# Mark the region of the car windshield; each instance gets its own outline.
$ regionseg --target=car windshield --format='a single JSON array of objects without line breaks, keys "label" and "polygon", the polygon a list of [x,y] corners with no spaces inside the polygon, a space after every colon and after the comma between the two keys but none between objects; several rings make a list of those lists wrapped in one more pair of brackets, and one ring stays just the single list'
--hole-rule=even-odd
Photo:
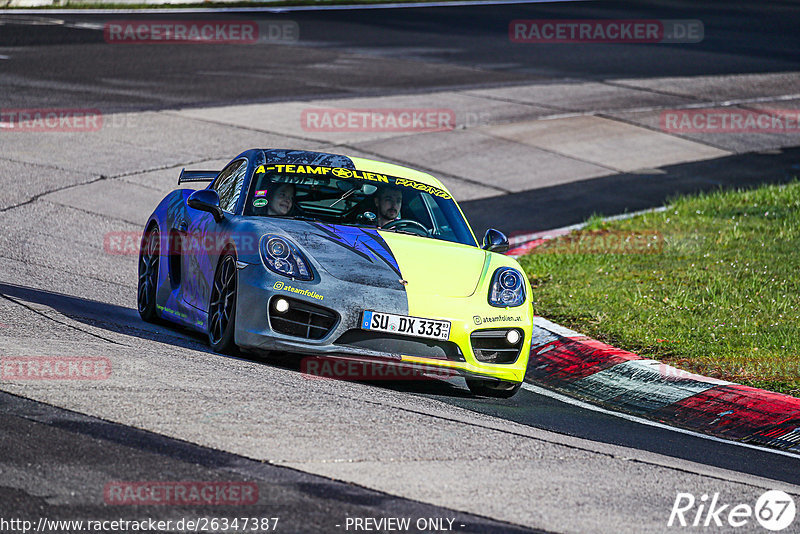
[{"label": "car windshield", "polygon": [[305,219],[335,224],[378,227],[384,230],[410,234],[469,245],[477,246],[474,237],[451,195],[444,190],[413,180],[357,170],[309,165],[276,165],[259,166],[254,172],[243,215]]}]

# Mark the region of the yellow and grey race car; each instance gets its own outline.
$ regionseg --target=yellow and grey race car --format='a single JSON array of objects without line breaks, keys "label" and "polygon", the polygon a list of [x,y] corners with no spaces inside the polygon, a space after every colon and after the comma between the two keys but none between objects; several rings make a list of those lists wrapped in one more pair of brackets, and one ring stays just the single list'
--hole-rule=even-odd
[{"label": "yellow and grey race car", "polygon": [[143,320],[166,320],[206,333],[213,349],[226,353],[241,348],[394,363],[400,366],[440,370],[463,375],[474,394],[509,398],[520,388],[528,361],[533,319],[529,283],[515,260],[502,254],[508,247],[508,240],[497,230],[487,230],[481,247],[450,192],[432,175],[397,165],[341,155],[295,150],[251,149],[234,158],[222,171],[183,171],[177,183],[211,181],[204,190],[177,189],[163,199],[145,225],[139,263],[138,306]]}]

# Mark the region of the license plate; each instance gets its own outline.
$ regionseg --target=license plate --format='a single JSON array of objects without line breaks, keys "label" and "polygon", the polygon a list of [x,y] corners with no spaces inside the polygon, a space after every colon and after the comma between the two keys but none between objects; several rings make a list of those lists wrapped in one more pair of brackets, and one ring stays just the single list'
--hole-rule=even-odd
[{"label": "license plate", "polygon": [[429,338],[443,340],[447,340],[449,336],[450,325],[449,321],[436,320],[382,313],[371,311],[364,311],[361,325],[361,329],[385,332],[417,337]]}]

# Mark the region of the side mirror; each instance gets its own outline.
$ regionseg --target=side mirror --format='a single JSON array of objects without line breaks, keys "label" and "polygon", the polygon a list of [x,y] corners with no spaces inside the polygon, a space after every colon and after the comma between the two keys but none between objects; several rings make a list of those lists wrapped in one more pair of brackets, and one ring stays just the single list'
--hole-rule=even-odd
[{"label": "side mirror", "polygon": [[495,229],[491,228],[486,231],[483,241],[483,245],[482,248],[491,252],[504,253],[509,250],[509,242],[507,237],[503,233]]},{"label": "side mirror", "polygon": [[216,222],[220,221],[224,218],[223,211],[220,206],[220,199],[218,193],[210,188],[193,192],[187,200],[187,205],[192,208],[210,213],[214,216]]}]

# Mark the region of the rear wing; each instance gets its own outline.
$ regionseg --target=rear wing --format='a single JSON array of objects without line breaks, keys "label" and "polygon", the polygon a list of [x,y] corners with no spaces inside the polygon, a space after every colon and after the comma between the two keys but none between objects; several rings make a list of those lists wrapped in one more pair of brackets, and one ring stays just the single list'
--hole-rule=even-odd
[{"label": "rear wing", "polygon": [[210,182],[214,180],[219,173],[219,171],[207,171],[203,170],[187,171],[183,168],[178,179],[178,185],[187,182]]}]

